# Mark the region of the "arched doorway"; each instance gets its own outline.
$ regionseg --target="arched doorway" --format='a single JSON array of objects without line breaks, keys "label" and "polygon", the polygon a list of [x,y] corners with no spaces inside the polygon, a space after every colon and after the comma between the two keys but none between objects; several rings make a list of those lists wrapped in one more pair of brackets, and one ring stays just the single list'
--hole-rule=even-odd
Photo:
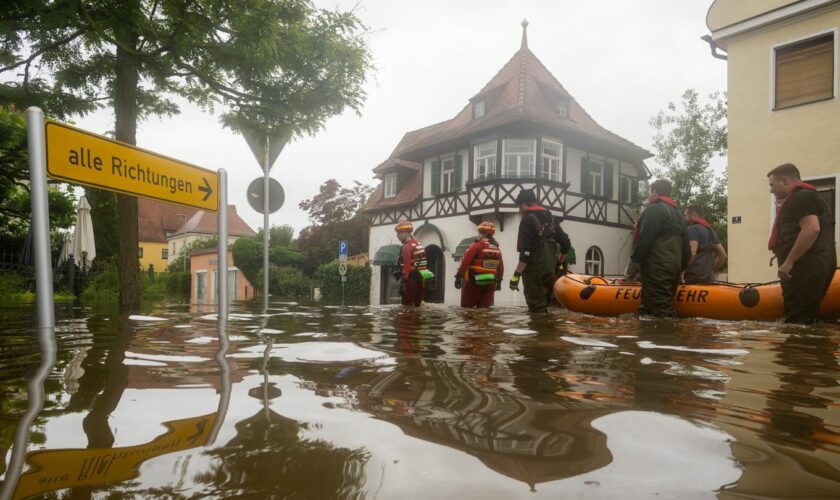
[{"label": "arched doorway", "polygon": [[425,296],[425,301],[431,303],[443,303],[444,299],[446,275],[444,255],[440,247],[434,244],[425,246],[428,269],[435,275],[435,279],[431,280],[427,285]]}]

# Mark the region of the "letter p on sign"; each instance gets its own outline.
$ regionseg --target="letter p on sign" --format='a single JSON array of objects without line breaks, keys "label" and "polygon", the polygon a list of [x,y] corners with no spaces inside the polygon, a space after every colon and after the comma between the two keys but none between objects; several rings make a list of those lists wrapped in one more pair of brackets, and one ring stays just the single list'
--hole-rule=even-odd
[{"label": "letter p on sign", "polygon": [[348,241],[346,240],[343,240],[339,241],[339,260],[343,262],[347,260],[348,254],[348,248],[349,250]]}]

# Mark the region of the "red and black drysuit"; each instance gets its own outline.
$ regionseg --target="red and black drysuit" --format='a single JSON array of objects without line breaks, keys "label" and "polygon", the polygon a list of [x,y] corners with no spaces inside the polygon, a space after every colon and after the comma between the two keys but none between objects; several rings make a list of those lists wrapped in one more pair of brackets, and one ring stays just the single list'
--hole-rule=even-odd
[{"label": "red and black drysuit", "polygon": [[794,323],[813,323],[819,319],[820,304],[828,289],[833,278],[837,264],[834,240],[834,220],[826,203],[821,199],[813,186],[800,181],[778,209],[768,247],[776,255],[778,264],[782,265],[792,249],[800,231],[799,223],[801,219],[809,215],[814,215],[819,219],[820,232],[815,242],[794,264],[790,273],[791,278],[781,282],[783,297],[785,322]]},{"label": "red and black drysuit", "polygon": [[[493,305],[495,291],[501,282],[504,270],[502,256],[499,247],[488,240],[483,238],[477,240],[470,245],[464,255],[458,270],[458,275],[464,278],[461,290],[461,307],[489,307]],[[481,274],[494,274],[495,280],[490,284],[480,285],[476,283],[475,276]]]},{"label": "red and black drysuit", "polygon": [[556,278],[555,270],[558,254],[557,249],[559,245],[559,254],[568,254],[571,249],[570,239],[549,211],[542,206],[534,205],[527,208],[520,222],[517,243],[517,250],[519,254],[519,261],[526,264],[522,277],[525,298],[530,312],[546,312],[553,293],[553,285]]},{"label": "red and black drysuit", "polygon": [[400,274],[400,292],[402,305],[409,305],[420,306],[425,296],[425,281],[419,271],[427,269],[427,261],[424,247],[419,241],[410,236],[402,245],[401,251],[396,264]]}]

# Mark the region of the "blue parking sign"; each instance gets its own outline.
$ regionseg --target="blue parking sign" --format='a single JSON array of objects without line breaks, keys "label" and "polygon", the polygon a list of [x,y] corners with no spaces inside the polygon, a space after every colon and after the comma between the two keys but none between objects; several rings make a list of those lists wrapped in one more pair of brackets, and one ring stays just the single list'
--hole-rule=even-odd
[{"label": "blue parking sign", "polygon": [[348,255],[349,246],[347,240],[343,240],[339,241],[339,259],[342,260],[346,260]]}]

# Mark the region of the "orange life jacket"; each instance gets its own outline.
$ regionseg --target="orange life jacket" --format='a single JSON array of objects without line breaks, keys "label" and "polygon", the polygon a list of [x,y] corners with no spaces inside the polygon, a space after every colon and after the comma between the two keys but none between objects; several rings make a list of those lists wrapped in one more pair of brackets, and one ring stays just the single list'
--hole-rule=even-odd
[{"label": "orange life jacket", "polygon": [[[412,238],[403,244],[410,247],[410,251],[409,258],[406,263],[400,263],[406,268],[409,273],[414,272],[418,272],[422,270],[427,270],[427,260],[424,246],[417,240]],[[403,251],[401,253],[400,260],[402,260]]]},{"label": "orange life jacket", "polygon": [[482,248],[477,257],[473,259],[468,268],[468,277],[473,277],[480,274],[490,274],[497,276],[499,266],[501,259],[501,252],[499,248],[486,240],[481,240]]}]

